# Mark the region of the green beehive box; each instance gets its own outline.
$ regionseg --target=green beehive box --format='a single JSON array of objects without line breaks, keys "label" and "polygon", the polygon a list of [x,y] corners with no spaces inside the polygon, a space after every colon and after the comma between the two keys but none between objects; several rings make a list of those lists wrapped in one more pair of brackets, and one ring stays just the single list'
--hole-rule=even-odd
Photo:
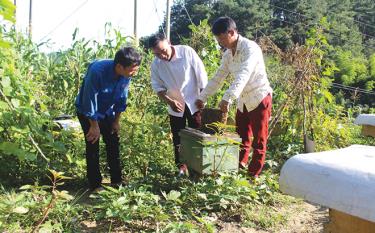
[{"label": "green beehive box", "polygon": [[186,163],[189,170],[193,170],[200,174],[209,174],[226,171],[233,172],[238,172],[239,154],[239,147],[241,140],[236,134],[224,135],[219,136],[207,134],[195,129],[187,128],[180,131],[181,143],[181,147],[180,158],[181,162]]}]

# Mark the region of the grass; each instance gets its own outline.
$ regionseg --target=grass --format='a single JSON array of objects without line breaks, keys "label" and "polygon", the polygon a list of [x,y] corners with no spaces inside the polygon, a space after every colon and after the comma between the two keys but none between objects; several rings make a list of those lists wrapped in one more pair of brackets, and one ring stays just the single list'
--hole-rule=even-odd
[{"label": "grass", "polygon": [[[222,223],[229,222],[264,229],[276,229],[283,225],[288,217],[288,213],[278,213],[278,209],[292,204],[293,200],[279,193],[277,188],[277,177],[266,171],[255,186],[249,183],[243,174],[222,174],[216,177],[207,176],[195,181],[185,178],[177,178],[174,173],[160,174],[150,174],[146,177],[131,180],[128,185],[117,189],[106,187],[104,191],[90,195],[82,189],[70,189],[69,193],[74,195],[72,200],[59,197],[45,220],[40,226],[40,231],[72,232],[81,231],[87,231],[91,227],[96,231],[114,232],[119,231],[156,232],[214,232],[219,229]],[[4,231],[32,231],[53,196],[49,186],[30,185],[22,190],[2,190],[0,194],[0,209],[2,213],[0,220],[0,229]]]}]

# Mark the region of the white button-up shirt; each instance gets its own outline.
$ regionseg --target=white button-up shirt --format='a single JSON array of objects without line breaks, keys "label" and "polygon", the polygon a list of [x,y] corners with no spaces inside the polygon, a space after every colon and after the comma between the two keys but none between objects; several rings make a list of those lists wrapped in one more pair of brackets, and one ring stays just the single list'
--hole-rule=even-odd
[{"label": "white button-up shirt", "polygon": [[[165,91],[180,92],[185,102],[192,114],[198,111],[197,107],[195,106],[195,102],[200,94],[200,90],[204,88],[207,84],[207,75],[202,61],[197,54],[191,47],[184,45],[173,46],[175,50],[175,54],[171,60],[172,61],[166,61],[155,57],[151,65],[151,82],[153,90],[157,93],[161,91]],[[183,116],[183,112],[174,112],[170,106],[169,107],[168,111],[170,115],[181,117]]]},{"label": "white button-up shirt", "polygon": [[260,47],[253,41],[247,39],[239,35],[236,51],[234,57],[232,54],[232,50],[228,49],[224,52],[220,66],[215,75],[209,82],[206,88],[202,92],[199,97],[202,101],[206,102],[208,97],[214,94],[222,86],[225,79],[230,73],[234,76],[234,81],[224,95],[222,99],[231,103],[237,98],[237,107],[242,113],[244,104],[249,112],[250,111],[254,110],[268,94],[272,94],[272,89],[268,80],[262,52]]}]

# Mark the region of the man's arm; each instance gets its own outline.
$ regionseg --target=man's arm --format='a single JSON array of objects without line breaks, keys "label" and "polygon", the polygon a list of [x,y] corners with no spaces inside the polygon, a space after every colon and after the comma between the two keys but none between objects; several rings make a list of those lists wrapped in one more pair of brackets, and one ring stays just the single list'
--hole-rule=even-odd
[{"label": "man's arm", "polygon": [[129,89],[130,79],[126,84],[126,85],[120,96],[119,100],[116,101],[113,107],[113,112],[114,110],[115,114],[117,113],[124,112],[126,110],[127,106],[127,101]]},{"label": "man's arm", "polygon": [[86,140],[92,143],[93,144],[97,141],[99,140],[100,134],[100,129],[98,123],[98,121],[94,120],[93,120],[89,118],[90,127],[88,133],[84,136],[86,136]]},{"label": "man's arm", "polygon": [[120,99],[115,103],[113,109],[115,113],[114,121],[113,121],[112,125],[111,134],[118,134],[120,129],[120,119],[121,113],[125,111],[127,107],[127,103],[128,93],[129,89],[128,89],[130,81],[129,81],[126,86],[121,95]]},{"label": "man's arm", "polygon": [[158,70],[158,69],[155,63],[153,62],[151,65],[151,85],[154,92],[157,93],[164,91],[167,91],[167,89],[164,82],[160,77]]},{"label": "man's arm", "polygon": [[172,110],[176,112],[182,112],[183,106],[178,101],[173,99],[166,95],[167,91],[167,89],[162,79],[161,79],[157,70],[157,68],[154,63],[151,66],[151,84],[154,91],[155,92],[156,92],[159,98],[170,106],[171,106]]},{"label": "man's arm", "polygon": [[116,112],[115,115],[114,120],[112,124],[112,127],[111,134],[118,134],[120,129],[120,124],[121,112]]},{"label": "man's arm", "polygon": [[259,56],[263,56],[261,50],[259,46],[256,47],[251,47],[253,48],[248,47],[244,50],[242,55],[241,58],[240,70],[236,73],[234,74],[235,78],[235,79],[223,96],[222,100],[225,101],[230,104],[236,99],[240,96],[244,88],[249,81],[254,70],[259,60]]},{"label": "man's arm", "polygon": [[98,80],[99,76],[95,71],[89,68],[85,78],[83,91],[82,96],[82,108],[81,110],[83,115],[84,115],[88,118],[90,125],[89,132],[85,135],[87,140],[93,144],[99,139],[100,135],[100,131],[98,123],[98,113],[97,115],[98,107],[97,98],[99,91],[98,84]]},{"label": "man's arm", "polygon": [[206,87],[208,80],[206,71],[204,65],[202,61],[198,55],[195,51],[195,50],[189,47],[191,52],[191,64],[194,70],[197,81],[198,87],[200,91],[200,92]]},{"label": "man's arm", "polygon": [[172,110],[176,112],[181,112],[183,111],[183,107],[181,103],[176,100],[175,100],[171,98],[167,95],[166,96],[166,91],[161,91],[157,93],[158,97],[170,106],[171,106]]},{"label": "man's arm", "polygon": [[196,106],[200,109],[204,108],[204,103],[207,102],[208,97],[209,97],[218,91],[222,86],[226,77],[227,77],[229,73],[226,56],[224,55],[221,61],[220,67],[218,69],[214,77],[210,80],[209,80],[207,85],[202,91],[199,96],[197,101],[196,102]]}]

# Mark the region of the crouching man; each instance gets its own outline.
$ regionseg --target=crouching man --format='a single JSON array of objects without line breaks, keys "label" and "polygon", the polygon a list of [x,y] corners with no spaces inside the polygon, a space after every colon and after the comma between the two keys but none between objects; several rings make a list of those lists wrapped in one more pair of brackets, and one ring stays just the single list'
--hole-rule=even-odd
[{"label": "crouching man", "polygon": [[99,165],[99,139],[101,134],[105,144],[107,155],[107,161],[109,168],[111,184],[117,185],[122,182],[122,176],[119,155],[119,140],[120,118],[121,113],[125,111],[130,81],[132,76],[136,74],[141,61],[141,55],[133,48],[129,47],[125,47],[116,52],[114,59],[102,60],[93,61],[89,66],[75,103],[78,118],[85,136],[87,172],[87,177],[90,189],[95,190],[101,187],[102,178]]}]

